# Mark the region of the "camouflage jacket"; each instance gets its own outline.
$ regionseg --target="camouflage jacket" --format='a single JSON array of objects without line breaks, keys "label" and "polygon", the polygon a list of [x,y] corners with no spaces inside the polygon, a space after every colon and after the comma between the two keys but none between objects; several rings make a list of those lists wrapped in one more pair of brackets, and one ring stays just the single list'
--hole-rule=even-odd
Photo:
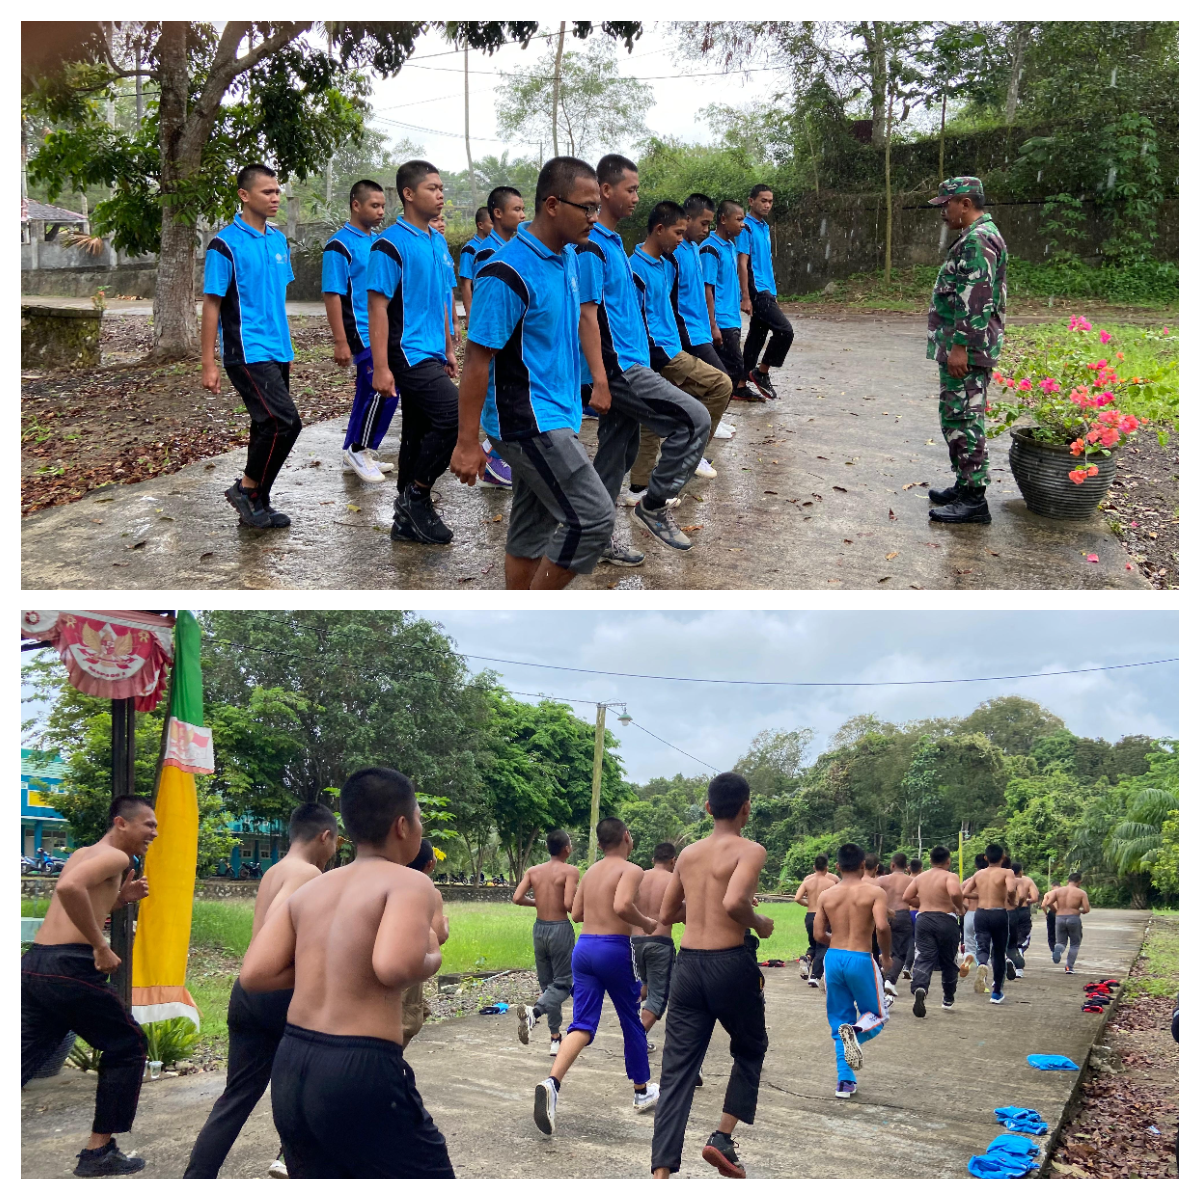
[{"label": "camouflage jacket", "polygon": [[1006,302],[1007,250],[1003,239],[989,215],[984,213],[962,232],[950,247],[935,284],[929,310],[927,357],[945,363],[952,345],[966,345],[970,366],[990,370],[996,365],[1003,345]]}]

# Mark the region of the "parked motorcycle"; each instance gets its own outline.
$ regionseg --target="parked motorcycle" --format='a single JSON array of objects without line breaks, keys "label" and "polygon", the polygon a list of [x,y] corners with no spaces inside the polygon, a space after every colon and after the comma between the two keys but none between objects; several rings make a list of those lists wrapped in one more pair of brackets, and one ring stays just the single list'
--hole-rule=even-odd
[{"label": "parked motorcycle", "polygon": [[263,873],[261,862],[252,860],[242,863],[239,875],[240,879],[261,878]]}]

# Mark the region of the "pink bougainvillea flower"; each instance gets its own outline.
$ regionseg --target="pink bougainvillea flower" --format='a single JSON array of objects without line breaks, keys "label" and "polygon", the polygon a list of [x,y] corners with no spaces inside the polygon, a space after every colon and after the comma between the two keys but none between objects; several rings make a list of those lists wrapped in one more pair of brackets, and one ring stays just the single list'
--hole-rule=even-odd
[{"label": "pink bougainvillea flower", "polygon": [[1087,555],[1087,561],[1090,563],[1099,563],[1098,555],[1094,554]]},{"label": "pink bougainvillea flower", "polygon": [[1093,444],[1099,440],[1103,432],[1097,428],[1093,428],[1086,434],[1086,441]]},{"label": "pink bougainvillea flower", "polygon": [[1107,448],[1112,446],[1120,440],[1120,431],[1110,428],[1102,432],[1100,439],[1102,445]]},{"label": "pink bougainvillea flower", "polygon": [[1011,378],[1007,378],[1005,381],[1005,387],[1010,389],[1014,389],[1016,387],[1016,383],[1015,379]]},{"label": "pink bougainvillea flower", "polygon": [[1081,469],[1075,469],[1068,473],[1070,479],[1077,484],[1081,484],[1086,478],[1086,472]]},{"label": "pink bougainvillea flower", "polygon": [[1017,385],[1017,391],[1027,392],[1032,389],[1032,382],[1027,378],[1022,378]]},{"label": "pink bougainvillea flower", "polygon": [[1114,399],[1114,394],[1110,391],[1106,391],[1095,397],[1096,405],[1101,406],[1111,403]]},{"label": "pink bougainvillea flower", "polygon": [[1167,335],[1169,332],[1169,326],[1164,325],[1162,331],[1163,335]]},{"label": "pink bougainvillea flower", "polygon": [[1070,451],[1073,456],[1078,456],[1086,450],[1086,443],[1081,439],[1077,439],[1070,444]]},{"label": "pink bougainvillea flower", "polygon": [[1003,373],[998,369],[993,371],[993,381],[999,383],[1003,383],[1004,379]]},{"label": "pink bougainvillea flower", "polygon": [[1139,423],[1136,417],[1127,414],[1122,416],[1121,420],[1118,426],[1121,433],[1131,433],[1139,427]]},{"label": "pink bougainvillea flower", "polygon": [[1103,329],[1099,331],[1099,336],[1102,344],[1106,344],[1112,339],[1112,335]]}]

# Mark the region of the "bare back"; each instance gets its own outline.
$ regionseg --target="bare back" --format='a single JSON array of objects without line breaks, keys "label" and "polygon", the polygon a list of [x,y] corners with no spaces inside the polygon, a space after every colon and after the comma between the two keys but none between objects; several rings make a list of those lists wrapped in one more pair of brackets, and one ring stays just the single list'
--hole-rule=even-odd
[{"label": "bare back", "polygon": [[950,914],[957,914],[962,906],[962,896],[960,882],[952,871],[935,866],[910,881],[908,892],[910,905],[915,902],[919,912],[934,912]]},{"label": "bare back", "polygon": [[1073,883],[1068,882],[1054,891],[1054,910],[1057,916],[1076,916],[1084,914],[1090,911],[1087,893]]},{"label": "bare back", "polygon": [[830,935],[830,948],[871,953],[873,947],[873,937],[882,919],[882,926],[887,927],[887,900],[882,888],[865,880],[854,882],[843,880],[840,886],[825,891],[819,900],[818,923],[823,915],[825,926]]},{"label": "bare back", "polygon": [[684,848],[678,856],[675,872],[686,908],[686,923],[681,945],[689,949],[726,949],[742,945],[748,926],[731,918],[725,905],[732,892],[748,889],[752,898],[766,854],[759,844],[736,834],[715,832],[706,838]]},{"label": "bare back", "polygon": [[[101,874],[99,879],[89,879],[87,885],[88,898],[98,926],[102,928],[117,899],[123,875],[130,867],[130,856],[103,840],[90,846],[80,848],[70,856],[59,877],[57,887],[74,880],[76,876]],[[45,918],[34,939],[37,944],[54,945],[77,943],[90,944],[89,940],[67,914],[56,890],[51,899]]]},{"label": "bare back", "polygon": [[1027,907],[1037,902],[1039,895],[1037,887],[1033,880],[1027,876],[1023,875],[1017,878],[1017,901],[1018,907]]},{"label": "bare back", "polygon": [[838,877],[826,871],[812,873],[803,880],[796,894],[796,902],[805,904],[809,912],[815,912],[819,897],[825,890],[838,884]]},{"label": "bare back", "polygon": [[281,902],[306,883],[318,877],[321,872],[315,865],[293,855],[287,855],[266,871],[259,885],[256,897],[251,938],[257,935],[277,901]]},{"label": "bare back", "polygon": [[567,921],[579,880],[579,869],[559,859],[553,858],[546,862],[530,868],[526,873],[529,887],[533,890],[537,917],[545,922]]},{"label": "bare back", "polygon": [[658,923],[654,931],[655,936],[670,936],[672,924],[663,924],[660,915],[663,901],[674,871],[657,865],[642,875],[637,895],[637,907],[648,916],[658,918]]},{"label": "bare back", "polygon": [[890,874],[874,881],[876,885],[884,891],[889,909],[895,912],[908,911],[910,906],[903,898],[904,892],[912,881],[912,877],[894,869]]},{"label": "bare back", "polygon": [[617,855],[606,855],[588,868],[580,881],[574,911],[582,913],[582,934],[617,935],[645,934],[647,930],[643,927],[635,927],[617,912],[629,901],[635,904],[639,885],[644,873],[642,868]]},{"label": "bare back", "polygon": [[974,877],[976,894],[978,898],[978,908],[983,909],[1007,908],[1015,900],[1016,878],[1011,869],[996,865],[992,865],[977,872]]}]

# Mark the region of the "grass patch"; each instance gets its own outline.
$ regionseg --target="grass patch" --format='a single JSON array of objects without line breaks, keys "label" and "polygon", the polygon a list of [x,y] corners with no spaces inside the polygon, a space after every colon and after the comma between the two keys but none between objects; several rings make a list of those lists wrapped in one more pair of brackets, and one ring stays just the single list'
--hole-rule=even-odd
[{"label": "grass patch", "polygon": [[46,897],[23,897],[21,901],[21,917],[38,918],[45,917],[49,907],[50,899]]},{"label": "grass patch", "polygon": [[1140,962],[1141,973],[1130,978],[1125,987],[1125,997],[1144,995],[1173,998],[1179,994],[1179,956],[1178,947],[1179,927],[1177,914],[1171,917],[1155,912],[1142,949]]},{"label": "grass patch", "polygon": [[194,948],[218,951],[228,955],[243,957],[250,942],[253,919],[254,905],[251,901],[209,900],[196,899],[193,904],[191,943]]}]

